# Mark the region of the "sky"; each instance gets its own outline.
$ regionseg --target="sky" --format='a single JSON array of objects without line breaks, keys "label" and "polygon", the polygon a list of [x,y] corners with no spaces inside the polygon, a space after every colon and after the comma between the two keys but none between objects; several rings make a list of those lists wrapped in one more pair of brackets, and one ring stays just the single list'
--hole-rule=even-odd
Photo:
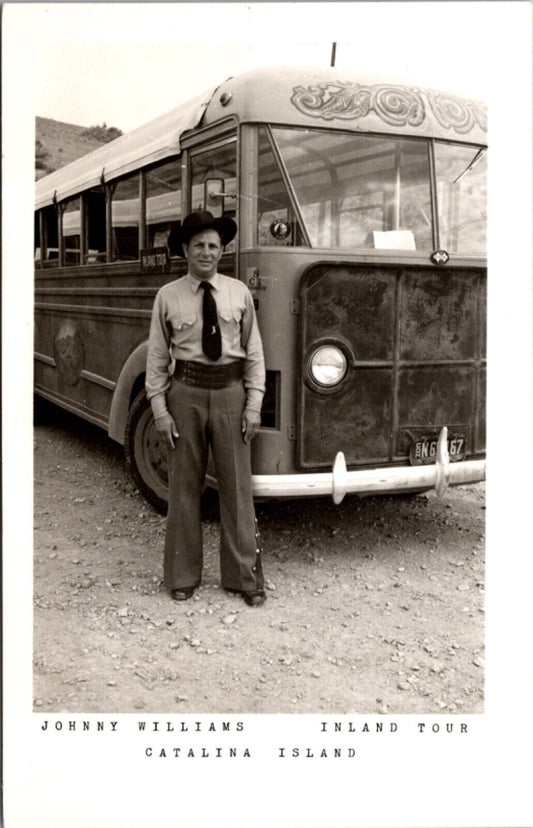
[{"label": "sky", "polygon": [[[27,81],[37,115],[86,126],[104,122],[127,131],[247,69],[268,65],[330,65],[332,42],[336,42],[336,67],[356,69],[386,81],[401,81],[439,89],[482,100],[486,98],[494,62],[493,30],[505,40],[505,24],[499,3],[436,2],[278,3],[153,3],[31,4],[4,4],[8,19],[13,10],[26,53],[31,56]],[[16,33],[9,42],[15,47]]]}]

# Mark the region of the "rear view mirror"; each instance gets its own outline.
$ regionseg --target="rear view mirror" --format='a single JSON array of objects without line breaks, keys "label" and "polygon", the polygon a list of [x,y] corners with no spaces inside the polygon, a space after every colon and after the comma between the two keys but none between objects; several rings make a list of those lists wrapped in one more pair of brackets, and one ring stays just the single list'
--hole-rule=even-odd
[{"label": "rear view mirror", "polygon": [[[204,199],[205,209],[211,212],[215,218],[219,218],[223,215],[225,208],[225,199],[231,199],[235,201],[237,197],[235,192],[225,192],[226,181],[235,184],[235,179],[209,178],[204,182]],[[233,205],[230,209],[235,209]]]},{"label": "rear view mirror", "polygon": [[204,199],[205,209],[210,211],[216,219],[222,217],[224,210],[224,199],[225,195],[224,190],[224,179],[220,178],[210,178],[205,180],[204,189]]}]

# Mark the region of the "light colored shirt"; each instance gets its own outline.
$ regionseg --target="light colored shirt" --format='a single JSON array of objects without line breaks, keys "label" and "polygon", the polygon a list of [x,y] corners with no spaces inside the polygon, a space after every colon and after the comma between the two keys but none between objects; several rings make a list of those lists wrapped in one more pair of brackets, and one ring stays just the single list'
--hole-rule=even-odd
[{"label": "light colored shirt", "polygon": [[[170,387],[175,359],[214,365],[202,351],[203,295],[199,280],[189,274],[163,286],[156,295],[153,307],[149,337],[145,388],[156,420],[167,413],[166,395]],[[246,394],[246,410],[260,412],[265,388],[265,370],[262,344],[252,298],[249,290],[244,283],[217,272],[210,281],[213,287],[212,294],[216,301],[222,342],[222,353],[216,364],[223,365],[239,359],[244,359],[243,381]]]}]

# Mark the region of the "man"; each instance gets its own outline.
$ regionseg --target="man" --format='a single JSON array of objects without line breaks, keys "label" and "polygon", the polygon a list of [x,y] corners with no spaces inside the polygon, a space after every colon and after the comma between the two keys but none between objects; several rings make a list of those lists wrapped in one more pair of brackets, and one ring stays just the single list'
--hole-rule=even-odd
[{"label": "man", "polygon": [[220,561],[222,586],[229,591],[239,593],[249,606],[257,606],[266,600],[252,495],[250,443],[260,427],[260,411],[265,388],[265,375],[263,351],[252,298],[248,288],[241,282],[218,273],[217,266],[225,246],[233,239],[237,231],[236,223],[227,216],[216,220],[208,210],[187,215],[177,233],[177,252],[188,260],[188,272],[185,276],[162,287],[155,298],[149,337],[146,382],[147,395],[151,402],[156,428],[168,448],[169,496],[164,563],[164,583],[175,600],[188,600],[200,582],[202,573],[201,496],[204,487],[209,445],[212,450],[219,492],[221,528]]}]

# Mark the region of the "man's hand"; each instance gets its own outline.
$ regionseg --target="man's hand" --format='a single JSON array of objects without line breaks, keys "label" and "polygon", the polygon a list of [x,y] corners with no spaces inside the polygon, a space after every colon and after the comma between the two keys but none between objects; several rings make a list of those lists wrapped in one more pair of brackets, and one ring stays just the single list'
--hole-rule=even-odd
[{"label": "man's hand", "polygon": [[178,438],[179,434],[176,427],[175,422],[171,415],[167,413],[161,417],[155,420],[155,427],[158,433],[161,435],[166,446],[171,449],[175,448],[174,440]]},{"label": "man's hand", "polygon": [[259,430],[261,418],[259,412],[251,411],[244,409],[242,417],[242,427],[243,439],[245,443],[250,442]]}]

